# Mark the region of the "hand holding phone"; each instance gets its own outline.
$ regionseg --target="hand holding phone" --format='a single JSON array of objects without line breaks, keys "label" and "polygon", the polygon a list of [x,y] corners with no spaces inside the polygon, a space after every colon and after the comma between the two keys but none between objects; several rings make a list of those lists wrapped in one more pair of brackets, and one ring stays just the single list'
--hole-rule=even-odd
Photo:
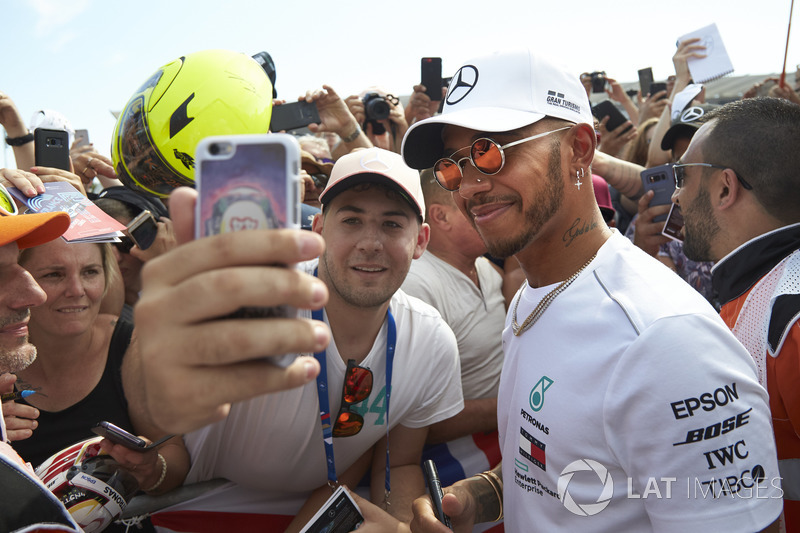
[{"label": "hand holding phone", "polygon": [[[607,131],[612,131],[623,124],[628,121],[628,120],[616,106],[609,100],[604,100],[593,107],[592,110],[594,116],[601,121],[604,117],[609,116],[609,118],[605,126]],[[621,133],[624,133],[633,126],[631,126]]]},{"label": "hand holding phone", "polygon": [[319,124],[320,118],[316,102],[307,102],[303,100],[301,101],[281,104],[273,106],[270,125],[270,131],[274,132],[289,131],[305,127],[312,123]]},{"label": "hand holding phone", "polygon": [[452,530],[452,526],[449,517],[444,513],[442,505],[443,492],[435,463],[431,460],[426,460],[423,464],[423,471],[436,518],[446,526]]},{"label": "hand holding phone", "polygon": [[156,448],[174,436],[175,435],[167,435],[148,445],[146,441],[111,423],[106,421],[102,421],[91,428],[92,432],[107,439],[116,444],[120,444],[131,450],[138,451],[146,451]]},{"label": "hand holding phone", "polygon": [[651,66],[646,68],[638,70],[639,84],[640,88],[640,92],[643,98],[647,96],[650,86],[653,82],[653,75]]},{"label": "hand holding phone", "polygon": [[[641,177],[645,194],[649,190],[654,190],[654,195],[649,206],[662,205],[667,205],[672,203],[671,198],[675,188],[672,170],[672,164],[668,163],[646,169],[641,172]],[[659,222],[666,220],[667,216],[666,214],[657,216],[652,220]]]}]

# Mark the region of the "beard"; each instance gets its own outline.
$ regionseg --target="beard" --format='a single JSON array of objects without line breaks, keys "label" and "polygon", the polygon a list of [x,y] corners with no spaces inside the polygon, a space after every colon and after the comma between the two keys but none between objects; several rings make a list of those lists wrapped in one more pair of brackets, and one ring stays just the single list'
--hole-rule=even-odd
[{"label": "beard", "polygon": [[[0,345],[0,374],[5,373],[14,373],[22,370],[28,367],[35,359],[37,355],[36,347],[28,342],[28,337],[17,340],[13,346],[4,346]],[[30,310],[27,309],[13,316],[7,317],[0,320],[0,328],[26,320],[30,315]]]},{"label": "beard", "polygon": [[707,189],[701,187],[694,201],[689,206],[681,207],[684,219],[684,232],[683,251],[685,256],[694,261],[713,261],[711,250],[711,242],[721,229],[713,217],[709,193]]},{"label": "beard", "polygon": [[498,258],[506,258],[518,253],[534,240],[543,227],[558,211],[563,203],[564,183],[561,175],[562,171],[561,164],[560,143],[556,142],[552,145],[548,160],[547,178],[543,189],[538,197],[534,198],[534,204],[524,212],[524,225],[519,234],[491,241],[482,236],[489,254]]},{"label": "beard", "polygon": [[320,258],[320,264],[324,263],[326,272],[326,281],[329,285],[329,289],[334,292],[347,304],[359,308],[372,308],[379,307],[391,299],[395,292],[399,289],[404,277],[398,280],[392,280],[369,287],[351,285],[345,278],[344,273],[330,261],[324,253]]},{"label": "beard", "polygon": [[15,373],[23,370],[29,366],[37,357],[37,350],[35,346],[27,342],[21,346],[10,350],[3,350],[0,354],[0,374],[7,373]]}]

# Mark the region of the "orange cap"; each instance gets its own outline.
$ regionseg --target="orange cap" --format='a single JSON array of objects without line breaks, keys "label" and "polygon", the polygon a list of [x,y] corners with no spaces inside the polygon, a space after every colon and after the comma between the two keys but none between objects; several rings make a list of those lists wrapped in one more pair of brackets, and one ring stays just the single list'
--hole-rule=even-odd
[{"label": "orange cap", "polygon": [[70,227],[70,216],[65,212],[51,212],[47,213],[26,214],[11,216],[0,216],[0,246],[4,246],[13,242],[17,243],[20,250],[46,243],[59,237]]}]

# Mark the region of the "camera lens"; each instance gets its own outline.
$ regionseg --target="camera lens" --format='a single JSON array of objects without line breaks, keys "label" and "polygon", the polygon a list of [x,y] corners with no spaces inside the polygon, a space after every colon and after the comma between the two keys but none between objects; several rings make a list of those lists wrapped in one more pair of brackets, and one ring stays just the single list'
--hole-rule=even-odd
[{"label": "camera lens", "polygon": [[220,149],[218,144],[214,143],[209,146],[209,153],[212,155],[217,155],[220,153]]},{"label": "camera lens", "polygon": [[377,93],[368,93],[363,99],[365,107],[366,120],[379,120],[388,119],[390,112],[390,107],[385,98]]}]

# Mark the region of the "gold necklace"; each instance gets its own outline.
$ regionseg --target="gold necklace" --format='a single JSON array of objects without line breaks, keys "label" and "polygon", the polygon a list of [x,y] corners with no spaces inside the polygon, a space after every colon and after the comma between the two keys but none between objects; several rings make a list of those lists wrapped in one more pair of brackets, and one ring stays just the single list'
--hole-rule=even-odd
[{"label": "gold necklace", "polygon": [[596,257],[596,252],[589,259],[582,267],[571,276],[560,284],[546,295],[524,321],[522,325],[518,324],[517,319],[517,308],[522,295],[521,290],[515,303],[512,316],[512,330],[515,336],[519,336],[532,327],[546,310],[555,298],[570,285],[571,285],[580,274]]}]

